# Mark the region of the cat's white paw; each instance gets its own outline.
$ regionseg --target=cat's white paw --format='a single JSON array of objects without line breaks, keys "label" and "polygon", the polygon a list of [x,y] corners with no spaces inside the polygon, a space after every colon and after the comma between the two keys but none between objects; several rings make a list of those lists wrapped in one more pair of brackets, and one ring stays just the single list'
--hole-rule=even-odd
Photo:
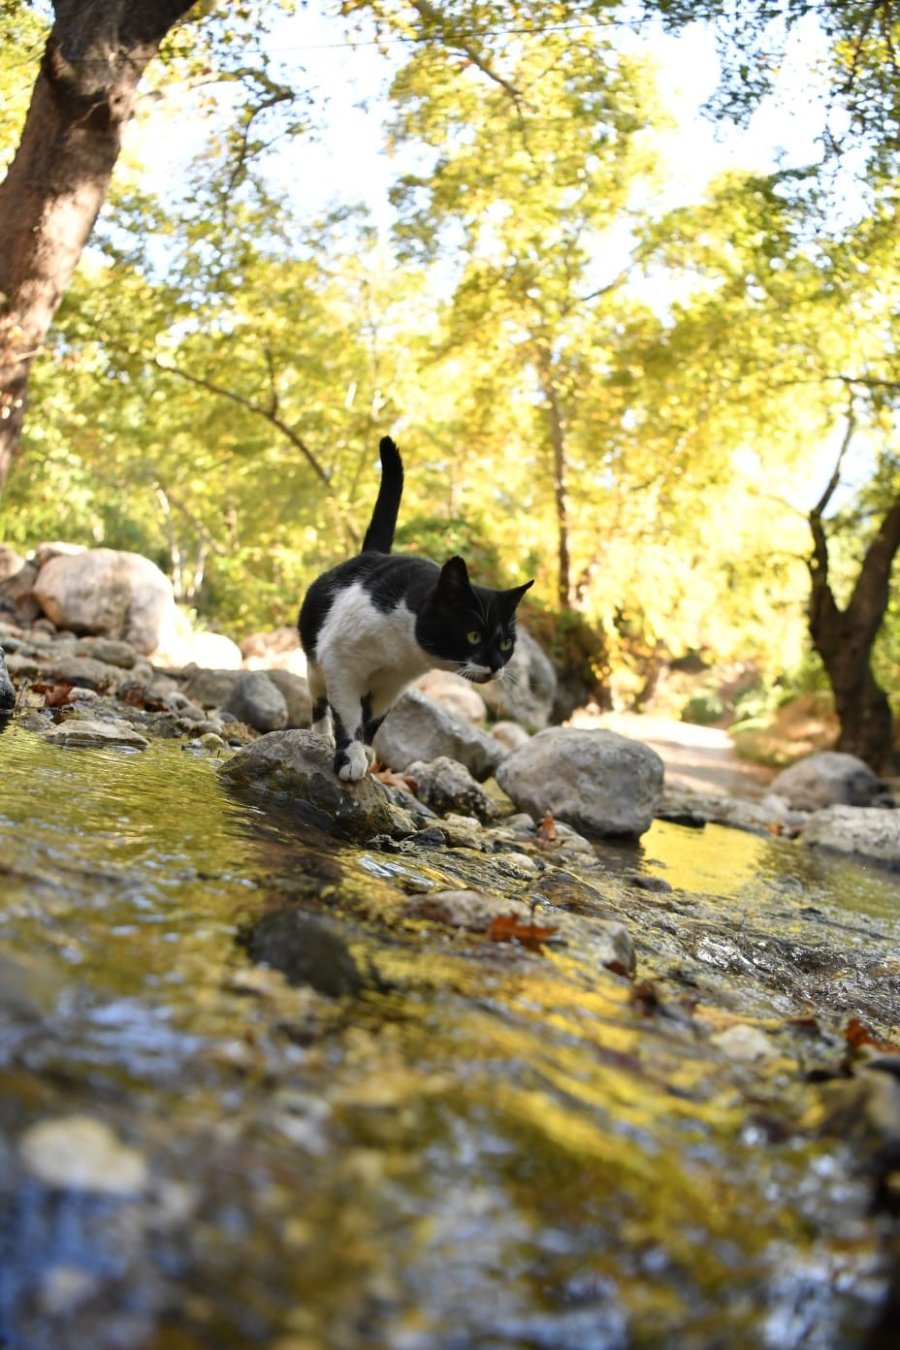
[{"label": "cat's white paw", "polygon": [[349,744],[340,752],[341,762],[337,772],[340,780],[348,782],[356,782],[364,778],[368,768],[369,762],[365,746],[357,740]]}]

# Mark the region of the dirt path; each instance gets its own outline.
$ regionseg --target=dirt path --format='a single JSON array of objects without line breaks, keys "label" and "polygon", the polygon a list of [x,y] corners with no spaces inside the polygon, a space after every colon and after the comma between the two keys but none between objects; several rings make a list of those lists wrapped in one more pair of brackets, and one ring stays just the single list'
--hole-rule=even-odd
[{"label": "dirt path", "polygon": [[663,758],[667,782],[705,791],[722,792],[750,800],[757,800],[764,796],[776,770],[746,763],[738,758],[730,737],[725,730],[630,713],[610,713],[595,715],[579,712],[572,719],[572,725],[595,727],[614,731],[651,746]]}]

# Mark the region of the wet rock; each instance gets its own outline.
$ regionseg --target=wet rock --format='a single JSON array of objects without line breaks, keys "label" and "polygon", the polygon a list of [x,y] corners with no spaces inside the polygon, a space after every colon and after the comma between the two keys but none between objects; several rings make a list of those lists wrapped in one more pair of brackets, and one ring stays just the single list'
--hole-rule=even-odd
[{"label": "wet rock", "polygon": [[332,928],[317,918],[296,910],[284,910],[263,916],[241,939],[252,959],[281,972],[291,985],[306,985],[331,998],[357,994],[364,988],[365,982],[343,938]]},{"label": "wet rock", "polygon": [[542,732],[504,759],[497,769],[497,782],[518,807],[541,819],[549,809],[555,818],[569,823],[589,835],[638,837],[649,828],[661,795],[663,780],[663,762],[654,750],[611,731],[568,728],[552,728]]},{"label": "wet rock", "polygon": [[834,804],[861,807],[891,804],[890,795],[885,785],[862,760],[852,755],[833,751],[827,751],[812,755],[792,765],[777,775],[770,785],[770,794],[786,801],[791,808],[804,811],[816,811]]},{"label": "wet rock", "polygon": [[333,750],[323,737],[307,730],[271,731],[243,749],[221,766],[219,772],[224,783],[235,790],[269,794],[285,804],[302,806],[304,814],[322,828],[352,839],[365,841],[380,833],[393,833],[386,791],[371,775],[351,786],[337,779],[332,766]]},{"label": "wet rock", "polygon": [[416,682],[415,687],[443,708],[465,721],[475,726],[480,726],[487,720],[487,705],[474,685],[462,677],[450,671],[430,670]]},{"label": "wet rock", "polygon": [[19,1154],[24,1167],[45,1185],[122,1196],[137,1194],[146,1187],[149,1169],[143,1156],[120,1140],[107,1124],[88,1115],[73,1115],[38,1123],[27,1130],[19,1141]]},{"label": "wet rock", "polygon": [[553,939],[564,942],[573,952],[597,968],[611,969],[619,973],[632,974],[635,967],[634,946],[624,925],[614,921],[587,918],[555,910],[548,913],[545,909],[533,907],[524,900],[473,889],[447,889],[411,896],[405,908],[409,915],[478,933],[488,933],[495,919],[512,916],[523,926],[551,927],[556,930]]},{"label": "wet rock", "polygon": [[243,672],[234,685],[223,709],[240,721],[263,733],[280,730],[285,727],[288,719],[287,705],[284,697],[265,672],[259,671]]},{"label": "wet rock", "polygon": [[557,692],[557,678],[555,668],[538,643],[520,624],[513,655],[501,677],[481,687],[482,695],[489,709],[501,717],[512,717],[530,730],[539,730],[547,727],[552,714]]},{"label": "wet rock", "polygon": [[150,653],[157,647],[176,606],[171,583],[154,563],[138,554],[104,548],[50,558],[42,567],[34,585],[34,595],[44,612],[58,627],[127,641],[141,653]]},{"label": "wet rock", "polygon": [[405,773],[416,782],[416,797],[439,815],[445,815],[449,812],[475,816],[482,822],[488,821],[496,815],[496,807],[486,792],[462,764],[446,756],[440,756],[429,763],[415,761],[406,767]]},{"label": "wet rock", "polygon": [[876,807],[865,808],[843,805],[833,805],[812,814],[800,838],[805,845],[854,855],[894,867],[900,867],[900,812]]},{"label": "wet rock", "polygon": [[389,712],[374,741],[374,748],[379,760],[395,771],[402,771],[415,761],[431,762],[443,755],[464,765],[476,780],[483,781],[493,773],[504,754],[502,747],[492,738],[451,713],[417,690],[411,689],[402,696]]},{"label": "wet rock", "polygon": [[0,648],[0,715],[11,710],[15,706],[16,692],[8,672],[5,654]]},{"label": "wet rock", "polygon": [[712,823],[756,833],[776,833],[792,836],[799,832],[806,820],[805,815],[790,809],[785,800],[771,797],[762,802],[748,801],[722,793],[704,792],[680,785],[666,785],[656,813],[657,818],[675,823],[697,826]]},{"label": "wet rock", "polygon": [[441,827],[450,848],[467,848],[484,852],[489,846],[490,837],[475,817],[451,812],[442,819]]},{"label": "wet rock", "polygon": [[151,743],[126,722],[115,720],[98,720],[80,717],[70,717],[65,721],[43,732],[47,740],[66,747],[122,747],[145,750]]}]

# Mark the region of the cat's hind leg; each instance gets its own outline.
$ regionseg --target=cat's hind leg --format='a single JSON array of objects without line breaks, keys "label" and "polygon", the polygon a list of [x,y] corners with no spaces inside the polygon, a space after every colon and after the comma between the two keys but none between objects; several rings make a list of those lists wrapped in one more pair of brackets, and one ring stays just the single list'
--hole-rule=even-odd
[{"label": "cat's hind leg", "polygon": [[321,667],[311,662],[308,665],[308,683],[312,701],[311,730],[322,736],[333,746],[335,740],[331,710],[329,705],[326,682]]}]

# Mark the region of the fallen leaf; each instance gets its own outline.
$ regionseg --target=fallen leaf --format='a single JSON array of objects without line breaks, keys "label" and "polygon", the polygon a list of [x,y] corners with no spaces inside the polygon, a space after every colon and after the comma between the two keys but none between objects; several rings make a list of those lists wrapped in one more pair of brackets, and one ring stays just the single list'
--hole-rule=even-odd
[{"label": "fallen leaf", "polygon": [[849,1046],[854,1049],[864,1046],[871,1046],[880,1051],[891,1054],[896,1054],[900,1050],[900,1046],[880,1038],[873,1034],[858,1017],[852,1017],[849,1021],[845,1030],[845,1038]]},{"label": "fallen leaf", "polygon": [[545,848],[557,842],[557,834],[554,817],[551,810],[548,808],[545,813],[542,823],[538,831],[536,839],[538,846]]},{"label": "fallen leaf", "polygon": [[419,785],[418,781],[410,775],[403,773],[398,773],[374,763],[370,770],[371,775],[387,786],[394,786],[406,789],[416,795]]},{"label": "fallen leaf", "polygon": [[530,950],[540,950],[542,944],[555,935],[558,931],[556,926],[538,926],[533,923],[523,924],[515,914],[496,916],[491,922],[487,934],[489,941],[500,942],[517,941]]},{"label": "fallen leaf", "polygon": [[48,684],[42,683],[35,683],[32,687],[34,691],[42,695],[45,707],[50,708],[62,707],[72,702],[73,685],[69,683]]}]

